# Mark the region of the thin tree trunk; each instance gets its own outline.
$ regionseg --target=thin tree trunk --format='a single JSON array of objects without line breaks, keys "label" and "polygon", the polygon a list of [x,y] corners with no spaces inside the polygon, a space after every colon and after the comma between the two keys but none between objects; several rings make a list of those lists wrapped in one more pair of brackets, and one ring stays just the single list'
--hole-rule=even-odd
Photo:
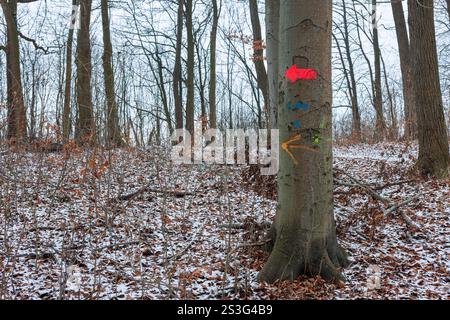
[{"label": "thin tree trunk", "polygon": [[183,25],[183,12],[184,0],[178,0],[177,26],[176,54],[175,59],[175,63],[173,73],[173,89],[175,109],[175,113],[176,129],[179,129],[183,128],[183,119],[182,100],[182,96],[180,90],[181,84],[181,51],[182,47]]},{"label": "thin tree trunk", "polygon": [[[360,25],[358,15],[360,14],[356,8],[357,1],[353,1],[352,3],[352,7],[356,26],[357,43],[361,53],[365,61],[366,61],[369,72],[370,81],[371,85],[372,97],[373,97],[375,97],[375,85],[373,68],[369,58],[365,51],[362,39],[361,38],[361,32],[362,28]],[[373,106],[375,106],[374,103],[374,98],[372,100]]]},{"label": "thin tree trunk", "polygon": [[394,106],[392,94],[389,84],[386,67],[384,59],[382,55],[381,56],[381,60],[383,67],[383,72],[384,80],[388,98],[389,106],[389,112],[391,120],[391,126],[389,129],[389,135],[390,139],[395,140],[398,138],[398,129],[396,112]]},{"label": "thin tree trunk", "polygon": [[[71,26],[72,26],[69,30],[68,34],[66,54],[66,64],[65,85],[64,92],[63,115],[63,139],[64,143],[67,143],[69,139],[71,131],[71,92],[72,70],[72,55],[73,45],[74,29],[76,21],[71,21]],[[73,6],[78,5],[78,0],[73,0]]]},{"label": "thin tree trunk", "polygon": [[[379,43],[378,27],[375,22],[373,25],[373,44],[375,63],[374,61],[375,76],[374,83],[375,91],[374,102],[374,106],[376,114],[376,126],[375,130],[374,139],[378,141],[382,140],[385,136],[385,131],[386,127],[384,119],[383,109],[383,105],[381,71],[381,55]],[[377,13],[377,0],[372,0],[373,12],[372,10],[373,19],[376,19]]]},{"label": "thin tree trunk", "polygon": [[409,18],[409,23],[411,38],[411,61],[414,61],[414,77],[415,97],[417,112],[419,147],[419,153],[418,166],[424,176],[429,174],[441,177],[448,177],[449,155],[449,149],[440,84],[434,20],[434,9],[429,9],[434,7],[434,0],[422,0],[420,4],[415,0],[408,0]]},{"label": "thin tree trunk", "polygon": [[227,56],[227,78],[228,98],[228,107],[229,127],[231,129],[233,129],[233,120],[232,103],[233,83],[232,79],[232,75],[234,68],[233,69],[234,65],[231,62],[231,57],[230,52],[231,46],[228,47]]},{"label": "thin tree trunk", "polygon": [[187,40],[188,44],[187,71],[187,95],[186,118],[186,129],[192,134],[194,131],[194,123],[195,101],[195,75],[194,71],[195,63],[195,47],[193,31],[193,0],[186,0],[186,18]]},{"label": "thin tree trunk", "polygon": [[266,28],[267,50],[267,66],[268,74],[267,72],[269,91],[269,102],[270,122],[273,129],[277,128],[278,122],[278,79],[279,65],[278,61],[279,39],[279,26],[280,4],[280,0],[266,0]]},{"label": "thin tree trunk", "polygon": [[158,75],[159,81],[156,82],[160,85],[159,86],[161,99],[163,107],[164,115],[167,121],[167,125],[170,133],[174,130],[173,128],[171,115],[169,109],[169,105],[168,98],[164,82],[163,65],[159,51],[159,49],[158,44],[155,44],[156,48],[155,57],[156,55],[156,60],[158,67]]},{"label": "thin tree trunk", "polygon": [[343,10],[344,34],[344,39],[346,55],[347,60],[349,67],[349,73],[351,84],[350,93],[352,112],[352,134],[353,138],[357,141],[361,141],[361,120],[358,102],[358,94],[353,61],[351,54],[350,42],[350,38],[347,17],[347,8],[344,0],[342,0]]},{"label": "thin tree trunk", "polygon": [[414,139],[417,135],[417,127],[416,112],[414,98],[414,91],[411,71],[410,48],[408,33],[402,2],[395,0],[391,0],[391,4],[393,13],[397,38],[402,76],[405,122],[404,137],[407,139]]},{"label": "thin tree trunk", "polygon": [[450,22],[450,0],[446,0],[447,6],[447,11],[449,19]]},{"label": "thin tree trunk", "polygon": [[35,115],[36,105],[36,61],[32,62],[32,68],[31,72],[32,72],[31,98],[30,107],[29,105],[30,111],[30,126],[29,135],[30,141],[33,141],[36,137],[36,119]]},{"label": "thin tree trunk", "polygon": [[102,18],[103,38],[104,46],[103,59],[104,81],[107,109],[107,145],[119,147],[123,145],[119,124],[119,119],[116,101],[116,95],[114,83],[114,73],[112,59],[113,51],[110,33],[110,22],[108,8],[108,0],[101,0],[101,12]]},{"label": "thin tree trunk", "polygon": [[[197,83],[200,101],[201,110],[201,114],[202,130],[206,130],[207,120],[206,99],[205,95],[206,81],[207,76],[206,75],[206,69],[204,73],[203,69],[201,53],[201,43],[195,38],[194,38],[196,57],[197,55],[197,62],[198,78]],[[205,79],[203,79],[203,72],[205,75]],[[207,64],[206,59],[205,59],[204,63]]]},{"label": "thin tree trunk", "polygon": [[211,32],[210,39],[210,71],[209,94],[209,120],[210,128],[217,128],[217,121],[216,90],[217,84],[216,61],[216,50],[217,34],[219,18],[220,15],[217,0],[212,0],[213,12],[213,19]]},{"label": "thin tree trunk", "polygon": [[[280,132],[280,170],[278,174],[279,203],[277,216],[272,235],[276,241],[268,261],[259,275],[260,280],[272,283],[277,280],[295,279],[299,274],[320,275],[327,280],[338,281],[342,278],[338,268],[347,264],[346,255],[337,243],[333,209],[332,145],[331,141],[332,129],[331,46],[332,18],[332,0],[323,0],[320,6],[312,6],[309,0],[282,0],[280,11],[280,55],[279,60],[281,70],[287,70],[294,63],[300,68],[310,67],[316,69],[319,74],[318,80],[310,81],[300,81],[294,84],[280,78],[279,124]],[[316,112],[300,111],[292,111],[287,106],[300,100]],[[301,129],[295,129],[289,124],[301,118]],[[319,138],[312,136],[310,132],[319,132]],[[301,145],[305,148],[295,148],[294,145]]]},{"label": "thin tree trunk", "polygon": [[77,93],[78,117],[75,135],[77,143],[84,144],[87,142],[92,143],[94,140],[95,128],[92,99],[91,82],[92,67],[91,60],[90,30],[91,10],[92,0],[80,0],[80,29],[78,33],[77,44]]},{"label": "thin tree trunk", "polygon": [[[253,44],[254,52],[253,59],[256,71],[257,79],[258,86],[263,95],[264,103],[264,110],[267,116],[267,120],[270,121],[270,116],[268,111],[270,110],[269,91],[268,81],[266,69],[264,63],[264,46],[262,36],[260,21],[258,11],[258,5],[257,0],[249,0],[250,8],[250,12],[253,35]],[[270,123],[267,127],[271,127]]]}]

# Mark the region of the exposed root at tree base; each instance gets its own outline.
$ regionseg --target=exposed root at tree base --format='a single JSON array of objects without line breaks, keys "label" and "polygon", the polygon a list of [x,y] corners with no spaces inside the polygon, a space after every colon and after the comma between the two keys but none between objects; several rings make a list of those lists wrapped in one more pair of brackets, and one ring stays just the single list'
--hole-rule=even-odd
[{"label": "exposed root at tree base", "polygon": [[269,283],[273,283],[279,280],[295,280],[299,275],[315,276],[319,275],[325,280],[338,284],[345,279],[341,274],[340,269],[349,266],[348,256],[344,249],[338,244],[336,240],[330,239],[328,245],[321,241],[317,241],[311,244],[310,249],[306,250],[304,245],[292,245],[292,241],[276,239],[276,228],[274,224],[268,233],[267,240],[271,240],[266,247],[271,254],[266,264],[259,274],[259,280]]},{"label": "exposed root at tree base", "polygon": [[322,254],[316,255],[307,259],[297,258],[281,257],[278,253],[272,254],[264,268],[261,271],[259,275],[259,280],[269,283],[273,283],[277,281],[294,280],[301,275],[314,276],[320,275],[324,280],[332,282],[336,284],[345,280],[340,271],[340,269],[348,265],[348,261],[343,250],[339,250],[339,254],[332,258],[331,259],[328,253],[325,249]]}]

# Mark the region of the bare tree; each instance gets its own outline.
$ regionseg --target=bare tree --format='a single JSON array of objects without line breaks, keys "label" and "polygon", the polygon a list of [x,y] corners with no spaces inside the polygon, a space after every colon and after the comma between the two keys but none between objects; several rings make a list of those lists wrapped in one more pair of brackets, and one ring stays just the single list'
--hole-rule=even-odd
[{"label": "bare tree", "polygon": [[278,107],[278,73],[279,65],[278,61],[279,39],[279,22],[280,0],[266,0],[266,24],[267,54],[267,58],[268,72],[267,72],[269,92],[269,100],[270,122],[272,128],[277,128],[278,123],[277,119]]},{"label": "bare tree", "polygon": [[354,17],[355,28],[356,34],[356,43],[363,58],[367,65],[368,70],[369,74],[371,89],[371,98],[373,107],[375,108],[375,97],[376,95],[375,90],[375,86],[374,73],[370,59],[364,48],[361,32],[362,32],[369,41],[373,42],[373,36],[371,36],[362,28],[362,24],[360,21],[360,15],[356,8],[357,1],[353,1],[352,6]]},{"label": "bare tree", "polygon": [[434,0],[422,0],[420,3],[415,0],[408,0],[409,18],[409,23],[411,38],[411,61],[414,61],[415,66],[414,71],[414,83],[418,125],[419,151],[418,167],[423,174],[431,174],[440,177],[448,177],[449,155],[449,150],[448,139],[443,108],[443,104],[440,84],[434,20]]},{"label": "bare tree", "polygon": [[447,6],[447,11],[449,18],[450,21],[450,0],[446,0]]},{"label": "bare tree", "polygon": [[187,80],[186,82],[187,90],[186,121],[186,129],[192,133],[194,132],[194,123],[195,101],[195,75],[194,71],[195,63],[195,46],[193,30],[193,0],[186,0],[185,4],[186,10],[185,15],[186,19],[187,39],[188,45],[187,49],[188,53],[187,62]]},{"label": "bare tree", "polygon": [[91,140],[95,132],[92,98],[91,83],[92,66],[91,59],[90,29],[91,11],[92,0],[80,0],[80,28],[78,33],[77,42],[77,93],[78,115],[77,124],[75,134],[76,141],[81,144],[85,143],[87,139]]},{"label": "bare tree", "polygon": [[[345,47],[345,53],[346,59],[348,66],[348,73],[344,66],[344,74],[347,79],[349,90],[349,94],[351,103],[352,117],[352,134],[353,138],[357,141],[361,141],[361,120],[359,107],[358,102],[358,92],[355,73],[354,67],[354,63],[351,51],[350,37],[348,16],[347,7],[345,1],[346,0],[342,0],[342,7],[343,29],[339,26],[337,26],[338,29],[342,34]],[[342,57],[342,59],[343,65],[345,64]],[[337,45],[339,46],[339,42]]]},{"label": "bare tree", "polygon": [[[332,0],[322,1],[320,6],[312,6],[309,0],[283,0],[280,6],[280,45],[283,49],[280,53],[280,69],[285,70],[291,66],[293,62],[300,68],[310,67],[316,69],[319,75],[317,80],[291,84],[285,79],[281,83],[279,107],[280,149],[280,170],[278,174],[278,189],[279,205],[276,219],[271,235],[274,245],[268,261],[259,275],[260,279],[269,282],[286,279],[294,279],[303,272],[309,275],[322,275],[325,279],[337,281],[341,278],[338,268],[347,264],[346,255],[337,242],[333,210],[333,183],[331,138],[332,124],[331,51],[332,13]],[[289,109],[287,105],[299,100],[308,105],[310,110],[297,112]],[[297,118],[301,118],[302,128],[297,130],[290,125]],[[313,143],[313,131],[318,134],[320,142]]]},{"label": "bare tree", "polygon": [[405,131],[404,136],[408,139],[415,138],[417,135],[416,110],[415,112],[414,93],[413,84],[411,72],[410,47],[407,28],[404,13],[402,2],[395,0],[391,0],[391,4],[394,18],[398,44],[401,68],[402,75],[404,103],[405,125]]},{"label": "bare tree", "polygon": [[[210,40],[210,71],[209,94],[209,123],[211,128],[217,128],[217,114],[216,97],[217,83],[216,60],[216,53],[217,33],[219,20],[220,16],[220,12],[217,0],[212,0],[213,11],[212,11],[213,19]],[[221,1],[220,3],[220,9],[221,7]]]},{"label": "bare tree", "polygon": [[113,146],[120,146],[123,144],[120,130],[118,112],[116,102],[116,96],[114,82],[114,73],[112,59],[113,52],[111,40],[108,0],[101,0],[101,13],[102,17],[103,39],[104,46],[103,59],[104,82],[107,108],[106,109],[107,113],[106,117],[107,123],[107,144]]},{"label": "bare tree", "polygon": [[[374,86],[375,90],[374,101],[374,106],[376,114],[376,123],[375,134],[374,136],[375,140],[381,140],[385,137],[385,133],[386,127],[384,119],[383,106],[382,88],[381,79],[381,53],[379,43],[378,26],[373,19],[373,40],[374,60],[375,58],[374,67],[375,71]],[[372,0],[372,16],[375,20],[377,16],[377,0]]]},{"label": "bare tree", "polygon": [[[64,92],[63,113],[62,119],[63,129],[63,139],[65,143],[69,140],[71,128],[71,92],[72,70],[72,57],[73,43],[74,31],[76,22],[74,19],[71,23],[71,28],[69,29],[66,48],[66,59],[65,82]],[[75,6],[78,5],[78,0],[73,0],[71,5]],[[76,12],[72,12],[72,17],[75,19]]]},{"label": "bare tree", "polygon": [[257,0],[249,0],[250,9],[250,13],[253,35],[253,46],[254,52],[253,59],[256,71],[258,87],[262,93],[264,101],[264,112],[265,110],[267,115],[270,107],[268,81],[266,69],[264,63],[264,47],[258,10],[258,5]]},{"label": "bare tree", "polygon": [[1,0],[0,4],[4,15],[7,27],[7,44],[5,49],[7,58],[7,83],[8,125],[8,137],[12,142],[19,143],[23,142],[27,135],[26,114],[21,76],[20,55],[19,30],[17,24],[17,3],[27,3],[37,1],[35,0],[30,1],[24,0]]},{"label": "bare tree", "polygon": [[178,0],[177,24],[176,45],[176,52],[174,68],[173,73],[173,90],[175,109],[175,114],[176,128],[179,129],[183,128],[183,116],[182,99],[181,90],[182,86],[181,77],[182,70],[181,69],[181,52],[182,48],[183,28],[183,14],[184,0]]}]

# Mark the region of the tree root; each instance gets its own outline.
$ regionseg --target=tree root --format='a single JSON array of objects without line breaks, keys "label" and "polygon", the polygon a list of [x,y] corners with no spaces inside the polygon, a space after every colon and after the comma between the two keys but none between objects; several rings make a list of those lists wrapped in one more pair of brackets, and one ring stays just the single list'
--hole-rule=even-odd
[{"label": "tree root", "polygon": [[310,276],[320,276],[325,280],[338,284],[345,280],[339,269],[347,267],[349,263],[346,252],[336,242],[327,246],[323,241],[318,240],[312,243],[310,248],[304,244],[293,246],[292,242],[278,238],[271,255],[266,264],[258,276],[259,280],[269,283],[273,283],[279,280],[295,280],[299,275],[304,274]]}]

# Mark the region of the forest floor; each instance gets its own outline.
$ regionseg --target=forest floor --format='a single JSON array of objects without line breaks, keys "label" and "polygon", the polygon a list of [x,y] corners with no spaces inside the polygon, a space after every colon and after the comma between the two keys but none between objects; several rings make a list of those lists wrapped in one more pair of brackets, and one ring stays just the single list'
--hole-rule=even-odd
[{"label": "forest floor", "polygon": [[62,153],[2,152],[0,158],[0,299],[359,299],[450,299],[450,182],[418,179],[411,169],[417,154],[416,145],[382,143],[375,145],[336,146],[334,152],[334,166],[342,171],[336,171],[335,208],[339,241],[350,255],[351,265],[342,271],[347,281],[339,287],[316,278],[300,278],[295,281],[266,285],[256,282],[256,276],[268,257],[260,245],[275,213],[276,201],[266,197],[248,174],[248,167],[195,165],[173,166],[163,149],[102,151],[74,150]]}]

